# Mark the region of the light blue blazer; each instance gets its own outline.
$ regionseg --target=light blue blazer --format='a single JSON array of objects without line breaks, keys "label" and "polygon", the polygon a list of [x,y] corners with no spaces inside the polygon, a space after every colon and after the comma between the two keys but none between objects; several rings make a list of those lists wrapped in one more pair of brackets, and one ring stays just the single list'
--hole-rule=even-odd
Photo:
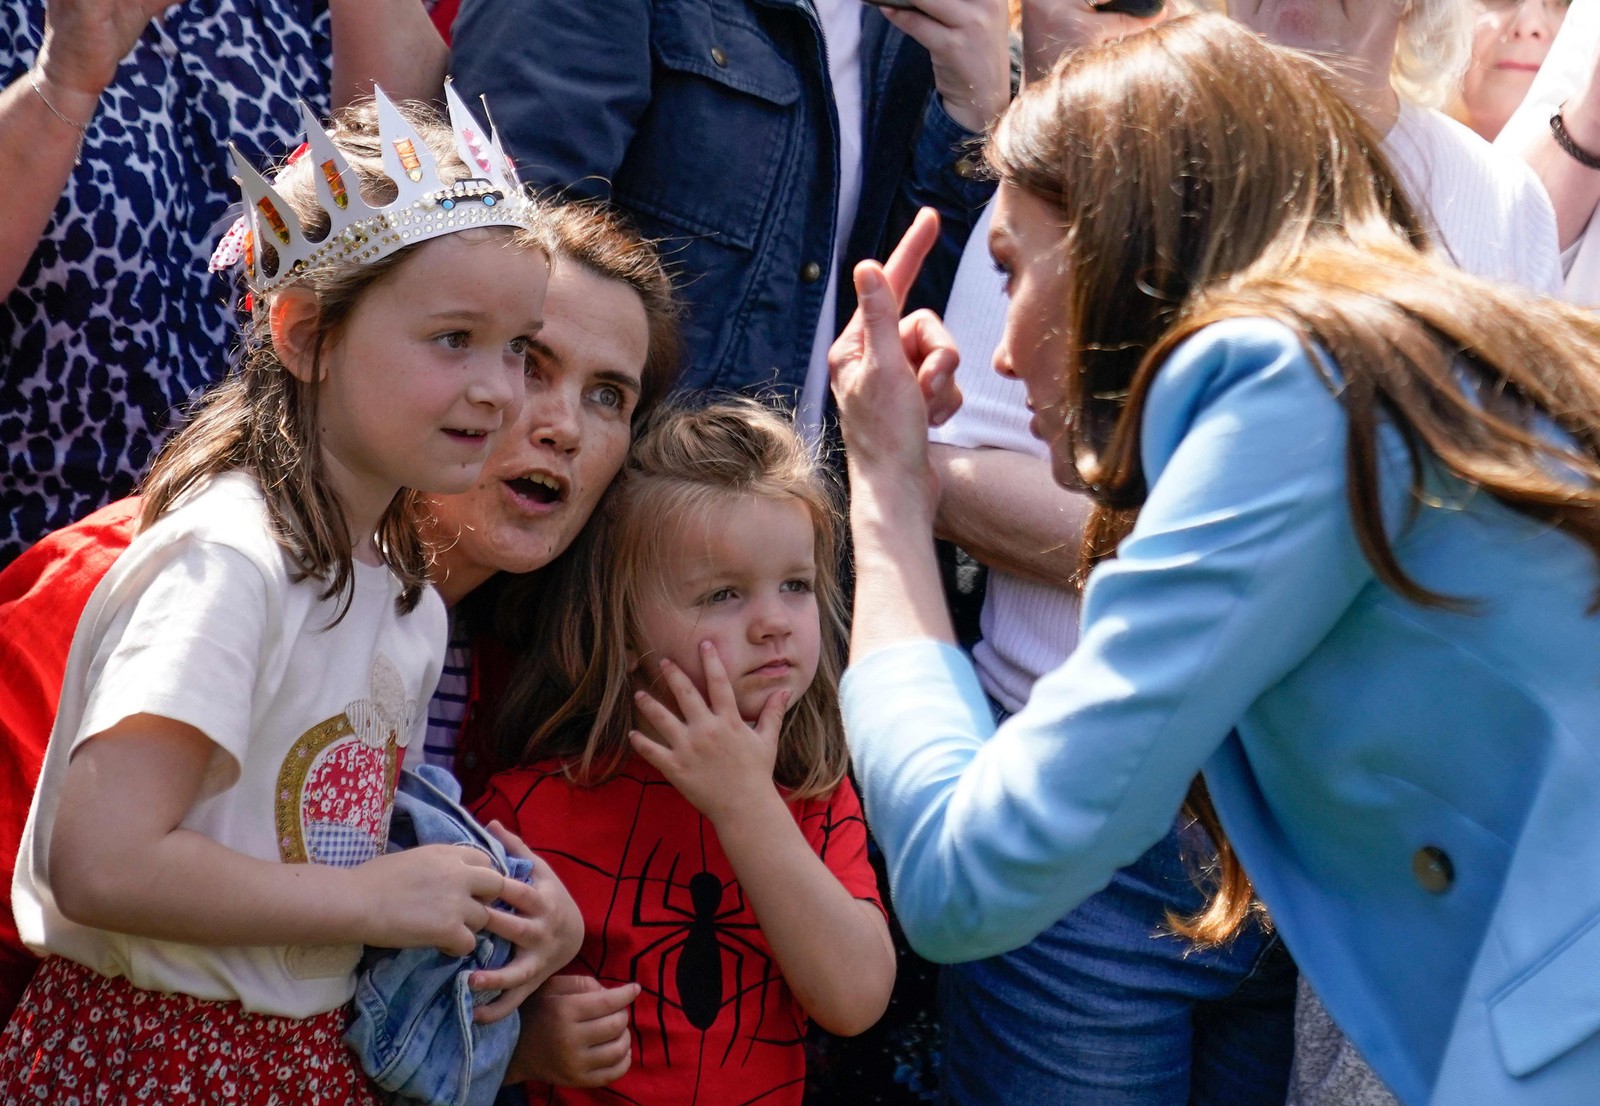
[{"label": "light blue blazer", "polygon": [[1600,1101],[1600,619],[1586,613],[1600,576],[1586,547],[1434,473],[1427,506],[1412,510],[1408,466],[1396,435],[1384,443],[1384,511],[1400,562],[1423,586],[1474,601],[1470,612],[1415,606],[1378,582],[1357,544],[1346,495],[1346,418],[1331,388],[1284,325],[1239,319],[1207,328],[1176,350],[1152,388],[1144,418],[1143,459],[1151,493],[1118,557],[1094,571],[1083,604],[1080,644],[1066,664],[1037,683],[1027,707],[996,730],[971,666],[957,649],[923,640],[875,651],[848,670],[842,695],[846,727],[869,818],[888,858],[895,905],[913,945],[936,961],[972,960],[1022,945],[1095,891],[1165,833],[1193,775],[1203,769],[1222,821],[1291,951],[1339,1023],[1407,1106],[1593,1106]]}]

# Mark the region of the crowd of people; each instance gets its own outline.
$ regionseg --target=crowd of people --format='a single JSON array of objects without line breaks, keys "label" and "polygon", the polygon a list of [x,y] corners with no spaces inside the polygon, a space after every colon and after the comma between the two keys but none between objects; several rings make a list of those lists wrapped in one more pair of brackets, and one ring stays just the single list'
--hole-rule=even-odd
[{"label": "crowd of people", "polygon": [[0,0],[0,175],[9,204],[0,226],[0,854],[10,881],[0,951],[0,1101],[228,1103],[1044,1103],[1095,1106],[1587,1106],[1600,1096],[1600,1025],[1584,982],[1600,894],[1582,879],[1600,806],[1600,318],[1600,0],[617,0]]}]

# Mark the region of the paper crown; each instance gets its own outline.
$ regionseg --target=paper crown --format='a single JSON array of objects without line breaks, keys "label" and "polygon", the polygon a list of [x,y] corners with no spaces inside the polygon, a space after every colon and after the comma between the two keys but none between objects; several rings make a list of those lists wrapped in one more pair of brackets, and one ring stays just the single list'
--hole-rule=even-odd
[{"label": "paper crown", "polygon": [[[269,182],[229,144],[246,211],[219,246],[211,266],[215,271],[243,258],[247,284],[257,295],[284,287],[325,266],[373,262],[403,247],[471,227],[504,226],[532,229],[537,217],[493,131],[486,135],[447,81],[446,96],[457,152],[475,176],[450,183],[442,179],[430,149],[381,90],[374,86],[384,173],[395,183],[399,194],[388,204],[373,208],[362,198],[360,180],[308,107],[300,104],[306,133],[305,156],[310,159],[319,204],[330,218],[327,233],[315,242],[306,236],[294,211]],[[270,244],[276,257],[263,257],[261,245]]]}]

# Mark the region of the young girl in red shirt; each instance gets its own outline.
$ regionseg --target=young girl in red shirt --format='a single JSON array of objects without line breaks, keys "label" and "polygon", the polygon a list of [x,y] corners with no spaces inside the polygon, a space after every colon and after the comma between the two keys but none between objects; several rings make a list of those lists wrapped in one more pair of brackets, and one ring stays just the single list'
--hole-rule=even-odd
[{"label": "young girl in red shirt", "polygon": [[546,1039],[531,1102],[800,1103],[807,1019],[843,1036],[870,1028],[887,1006],[895,961],[839,726],[837,689],[845,639],[836,571],[836,511],[826,475],[787,421],[751,401],[669,411],[652,422],[583,539],[532,601],[530,640],[539,641],[509,693],[502,731],[523,749],[523,766],[495,777],[477,813],[514,829],[554,868],[584,912],[585,942],[568,975],[553,978],[523,1011]]}]

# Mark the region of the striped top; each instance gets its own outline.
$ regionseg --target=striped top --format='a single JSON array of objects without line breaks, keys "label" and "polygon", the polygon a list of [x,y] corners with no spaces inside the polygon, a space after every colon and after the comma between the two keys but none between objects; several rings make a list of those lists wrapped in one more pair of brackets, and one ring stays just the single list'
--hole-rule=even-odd
[{"label": "striped top", "polygon": [[451,612],[448,644],[437,688],[428,705],[428,721],[423,751],[423,763],[435,765],[454,773],[458,734],[466,715],[471,683],[472,655],[469,633]]}]

